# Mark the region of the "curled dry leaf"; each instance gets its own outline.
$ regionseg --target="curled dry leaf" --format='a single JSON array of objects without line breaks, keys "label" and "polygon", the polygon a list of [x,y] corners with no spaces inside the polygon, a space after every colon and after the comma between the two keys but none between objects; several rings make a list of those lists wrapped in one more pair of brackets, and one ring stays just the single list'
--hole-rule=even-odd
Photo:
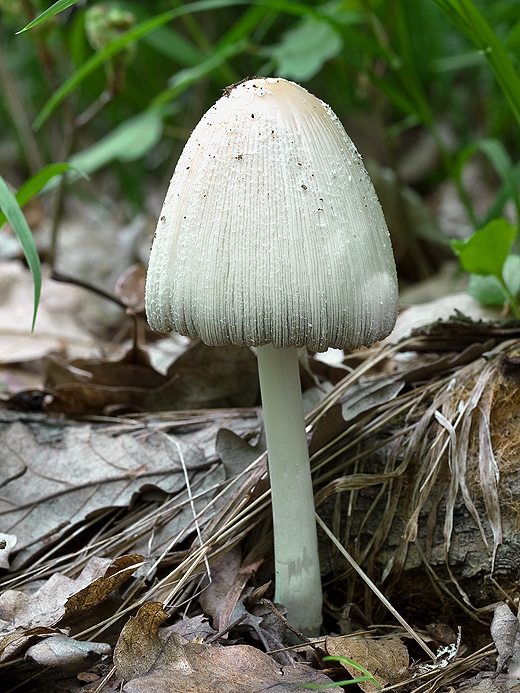
[{"label": "curled dry leaf", "polygon": [[[343,657],[350,659],[361,665],[371,673],[381,686],[398,683],[406,678],[409,658],[407,649],[398,637],[391,637],[382,639],[366,638],[340,638],[328,637],[326,641],[325,649],[329,655]],[[367,681],[358,684],[365,693],[372,693],[378,689],[371,682]],[[363,675],[359,670],[346,664],[342,664],[355,679]]]},{"label": "curled dry leaf", "polygon": [[65,604],[65,611],[61,619],[62,622],[75,618],[79,615],[84,613],[103,601],[110,593],[124,583],[142,564],[144,560],[143,556],[134,554],[119,557],[110,564],[102,576],[96,579],[84,588],[73,594],[68,598]]},{"label": "curled dry leaf", "polygon": [[158,625],[167,618],[168,614],[164,610],[162,604],[158,602],[148,602],[141,607],[135,617],[131,617],[124,627],[119,638],[114,651],[114,663],[121,678],[126,681],[138,678],[148,672],[156,660],[162,646],[158,633]]},{"label": "curled dry leaf", "polygon": [[[224,647],[190,642],[169,630],[166,637],[162,638],[156,627],[166,616],[160,603],[148,603],[142,607],[123,629],[115,649],[114,658],[118,674],[127,681],[123,690],[127,693],[211,693],[257,693],[283,691],[302,693],[309,690],[304,684],[309,683],[324,685],[332,683],[329,678],[305,665],[286,667],[281,667],[267,655],[255,648],[244,645]],[[341,693],[339,686],[328,689],[334,693]]]},{"label": "curled dry leaf", "polygon": [[55,635],[49,637],[34,645],[27,650],[25,657],[43,666],[50,667],[56,667],[61,669],[70,670],[84,666],[87,660],[94,660],[104,655],[110,654],[111,650],[110,645],[104,643],[88,642],[78,641],[64,635]]},{"label": "curled dry leaf", "polygon": [[31,645],[37,642],[43,638],[58,634],[64,634],[58,629],[39,627],[26,630],[20,628],[8,633],[0,634],[0,663],[6,663],[23,655]]},{"label": "curled dry leaf", "polygon": [[515,648],[517,651],[516,659],[520,657],[520,645],[518,636],[519,626],[518,618],[514,615],[509,607],[506,603],[501,602],[496,605],[492,622],[490,627],[490,631],[498,653],[496,669],[497,674],[504,670],[515,653]]}]

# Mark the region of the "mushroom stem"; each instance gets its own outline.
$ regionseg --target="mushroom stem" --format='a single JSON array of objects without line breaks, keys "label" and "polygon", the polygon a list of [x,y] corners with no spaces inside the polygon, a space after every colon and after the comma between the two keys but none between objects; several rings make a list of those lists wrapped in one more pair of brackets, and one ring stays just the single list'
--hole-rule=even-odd
[{"label": "mushroom stem", "polygon": [[315,515],[314,499],[303,410],[297,351],[296,347],[276,348],[269,344],[257,348],[259,375],[267,443],[273,517],[275,568],[275,601],[283,604],[287,609],[287,620],[306,635],[317,635],[322,619],[322,595]]}]

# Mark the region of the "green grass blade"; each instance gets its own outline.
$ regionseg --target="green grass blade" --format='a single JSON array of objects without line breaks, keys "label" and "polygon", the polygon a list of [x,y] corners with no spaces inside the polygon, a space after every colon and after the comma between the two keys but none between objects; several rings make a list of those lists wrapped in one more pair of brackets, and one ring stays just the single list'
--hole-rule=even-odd
[{"label": "green grass blade", "polygon": [[485,18],[471,0],[433,0],[446,15],[475,45],[485,56],[489,63],[502,90],[508,101],[518,123],[520,124],[520,78],[506,50]]},{"label": "green grass blade", "polygon": [[353,679],[346,680],[324,685],[314,684],[309,683],[303,684],[304,687],[312,689],[323,690],[339,686],[344,686],[363,682],[370,681],[376,689],[380,690],[382,687],[374,677],[364,666],[349,658],[341,656],[325,656],[322,661],[335,661],[351,667],[365,674],[365,676]]},{"label": "green grass blade", "polygon": [[351,666],[357,670],[363,673],[369,679],[373,681],[377,688],[382,688],[372,674],[362,665],[355,661],[349,658],[342,656],[328,655],[322,658],[325,661],[336,661],[342,663],[342,664]]},{"label": "green grass blade", "polygon": [[140,39],[156,29],[185,14],[206,11],[231,6],[251,4],[251,0],[199,0],[199,1],[170,10],[142,22],[102,49],[98,51],[89,59],[72,75],[56,91],[43,107],[34,124],[34,128],[38,130],[64,98],[68,95],[89,75],[97,68],[102,65],[111,57],[117,54],[130,44]]},{"label": "green grass blade", "polygon": [[41,274],[41,265],[35,244],[30,230],[26,220],[16,199],[9,189],[4,179],[0,176],[0,207],[8,220],[21,243],[23,251],[33,278],[34,288],[34,307],[32,323],[32,330],[34,327],[40,297],[42,279]]},{"label": "green grass blade", "polygon": [[[66,163],[55,163],[47,166],[34,175],[21,186],[15,196],[18,205],[22,207],[33,197],[53,178],[74,167]],[[0,211],[0,228],[7,220],[6,215]]]},{"label": "green grass blade", "polygon": [[74,4],[80,0],[59,0],[46,10],[22,29],[16,33],[19,34],[28,30],[38,25],[44,21],[54,16],[60,12],[66,9]]},{"label": "green grass blade", "polygon": [[242,39],[247,38],[249,39],[260,23],[268,16],[272,13],[272,9],[266,5],[256,5],[245,10],[241,17],[228,29],[218,41],[217,45],[220,49],[226,45],[233,44]]},{"label": "green grass blade", "polygon": [[144,37],[144,42],[148,45],[155,51],[171,61],[186,67],[192,67],[197,65],[200,61],[204,59],[204,54],[193,44],[179,33],[168,26],[164,26],[158,28]]},{"label": "green grass blade", "polygon": [[336,682],[329,684],[325,684],[321,685],[308,683],[302,684],[302,686],[309,689],[320,690],[325,690],[331,688],[335,688],[340,686],[344,686],[369,681],[373,683],[373,676],[368,677],[366,676],[364,677]]},{"label": "green grass blade", "polygon": [[462,175],[463,169],[468,160],[478,151],[482,152],[489,160],[498,174],[507,193],[507,197],[503,200],[504,204],[507,198],[511,199],[515,206],[517,218],[517,222],[520,222],[520,214],[519,177],[517,171],[509,154],[501,141],[494,138],[486,138],[475,142],[468,145],[458,154],[456,162],[456,171],[459,182],[462,184]]},{"label": "green grass blade", "polygon": [[176,73],[170,82],[170,86],[161,92],[155,97],[150,106],[151,110],[161,107],[175,98],[192,84],[204,76],[223,65],[227,59],[243,51],[248,44],[246,40],[242,40],[233,45],[226,45],[220,50],[218,50],[197,66],[192,68],[187,68]]}]

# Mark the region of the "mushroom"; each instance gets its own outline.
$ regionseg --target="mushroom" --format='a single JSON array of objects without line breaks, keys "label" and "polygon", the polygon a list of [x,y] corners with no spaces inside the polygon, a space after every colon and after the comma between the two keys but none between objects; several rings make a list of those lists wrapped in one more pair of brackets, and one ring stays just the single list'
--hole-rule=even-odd
[{"label": "mushroom", "polygon": [[378,199],[358,152],[331,108],[300,86],[280,78],[254,78],[228,88],[197,124],[179,159],[161,213],[151,254],[146,285],[146,310],[150,326],[160,332],[177,331],[211,345],[233,344],[256,347],[267,443],[273,514],[275,566],[275,600],[285,605],[290,623],[306,634],[318,633],[322,616],[322,596],[313,493],[298,366],[298,347],[320,352],[332,347],[353,349],[373,344],[391,332],[397,313],[397,279],[389,235]]}]

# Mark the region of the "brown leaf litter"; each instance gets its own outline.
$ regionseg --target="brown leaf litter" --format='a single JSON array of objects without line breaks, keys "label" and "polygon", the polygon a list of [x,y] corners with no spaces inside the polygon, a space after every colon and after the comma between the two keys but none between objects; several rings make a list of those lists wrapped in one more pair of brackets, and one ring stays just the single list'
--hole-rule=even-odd
[{"label": "brown leaf litter", "polygon": [[[104,417],[102,424],[67,423],[3,413],[5,472],[2,516],[15,519],[3,531],[24,538],[11,551],[16,569],[25,561],[24,570],[3,579],[14,589],[22,590],[25,580],[38,577],[48,583],[57,570],[77,576],[89,555],[116,556],[126,553],[142,553],[147,561],[103,629],[130,610],[134,626],[152,609],[151,625],[143,629],[148,655],[127,654],[136,643],[120,641],[118,667],[127,691],[148,690],[296,690],[305,677],[300,668],[297,680],[250,643],[259,641],[266,650],[271,636],[285,650],[287,634],[283,621],[267,626],[267,610],[262,610],[256,589],[270,590],[270,542],[265,453],[249,444],[259,439],[259,421],[247,410],[241,421],[237,409],[226,413],[206,410],[197,417],[195,411]],[[441,623],[448,603],[457,610],[450,624],[455,629],[462,615],[486,624],[489,608],[498,598],[498,588],[485,577],[492,573],[502,590],[515,591],[514,555],[518,555],[519,499],[517,473],[520,349],[518,326],[479,325],[461,321],[436,325],[399,344],[373,348],[356,356],[358,363],[307,415],[318,510],[336,542],[321,537],[328,629],[337,633],[347,604],[357,602],[368,625],[385,613],[368,588],[354,578],[335,542],[343,546],[386,595],[417,619],[416,603],[429,583],[428,596]],[[440,659],[425,670],[404,663],[403,633],[393,628],[403,658],[382,665],[388,689],[411,685],[417,692],[446,686],[494,652],[492,644],[469,655]],[[89,494],[75,503],[77,514],[63,515],[69,528],[83,528],[81,551],[59,527],[58,517],[39,535],[37,521],[30,528],[25,518],[36,517],[38,504],[75,493],[77,482],[68,469],[73,459],[80,460],[83,477],[100,465],[104,471],[88,481]],[[185,609],[195,616],[201,607],[213,618],[213,635],[182,635],[169,629],[180,623]],[[103,487],[115,469],[125,480],[117,494],[105,497]],[[375,641],[373,629],[348,651],[360,659]],[[315,645],[297,649],[317,667],[318,656]],[[231,561],[226,578],[218,579],[219,561]],[[96,498],[95,514],[106,519],[89,530],[94,516],[90,498]],[[216,433],[223,421],[237,432]],[[40,554],[28,550],[35,536]],[[463,628],[462,639],[471,639],[471,629]],[[45,556],[47,545],[60,561]],[[160,466],[152,469],[152,448]],[[165,613],[175,625],[161,625]],[[39,496],[48,483],[59,485]],[[162,485],[173,473],[171,489]],[[212,606],[199,593],[206,589]],[[264,688],[252,688],[254,677]],[[52,629],[44,619],[39,627]],[[33,478],[26,491],[22,484]]]},{"label": "brown leaf litter", "polygon": [[[85,651],[89,652],[96,651],[101,654],[107,654],[107,647],[104,643],[92,644],[89,651],[87,644],[83,644],[83,653],[68,637],[71,626],[106,599],[110,593],[126,582],[142,563],[142,557],[137,555],[126,555],[113,561],[92,557],[76,580],[56,572],[36,590],[32,594],[19,590],[4,590],[0,596],[0,663],[4,663],[19,657],[28,649],[34,647],[33,643],[52,637],[60,637],[59,646],[64,658],[69,662],[84,658]],[[32,658],[36,661],[46,660],[49,666],[51,653],[39,646],[36,651],[32,650]],[[58,651],[54,649],[54,656],[59,658]]]},{"label": "brown leaf litter", "polygon": [[[310,690],[303,684],[327,685],[331,683],[329,678],[306,665],[280,666],[267,655],[256,648],[247,645],[211,646],[195,641],[189,641],[174,632],[160,634],[157,627],[167,616],[160,603],[149,602],[141,607],[123,628],[114,652],[114,661],[117,673],[125,682],[123,690],[127,693],[158,691],[166,693],[259,693],[270,691],[288,691],[301,692]],[[332,687],[327,690],[339,693],[342,688]]]},{"label": "brown leaf litter", "polygon": [[146,353],[133,347],[120,361],[97,361],[78,359],[68,362],[51,356],[48,361],[45,386],[46,398],[44,408],[48,413],[63,413],[69,416],[92,414],[116,415],[130,411],[151,412],[176,409],[242,407],[252,406],[256,401],[258,393],[258,376],[255,356],[250,350],[235,346],[209,347],[200,342],[196,342],[174,361],[166,373],[162,374],[152,367]]}]

